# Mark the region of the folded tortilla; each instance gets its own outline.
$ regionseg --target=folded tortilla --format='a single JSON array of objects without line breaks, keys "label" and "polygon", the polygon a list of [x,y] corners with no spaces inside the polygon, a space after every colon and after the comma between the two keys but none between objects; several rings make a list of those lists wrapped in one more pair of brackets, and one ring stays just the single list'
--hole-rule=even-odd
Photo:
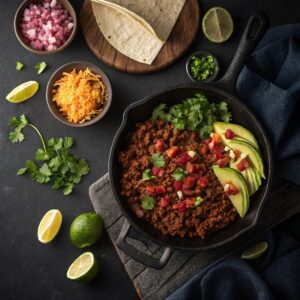
[{"label": "folded tortilla", "polygon": [[139,62],[151,65],[154,60],[167,40],[183,7],[186,0],[150,0],[146,1],[142,0],[92,0],[92,6],[95,17],[99,27],[102,33],[109,43],[121,53]]}]

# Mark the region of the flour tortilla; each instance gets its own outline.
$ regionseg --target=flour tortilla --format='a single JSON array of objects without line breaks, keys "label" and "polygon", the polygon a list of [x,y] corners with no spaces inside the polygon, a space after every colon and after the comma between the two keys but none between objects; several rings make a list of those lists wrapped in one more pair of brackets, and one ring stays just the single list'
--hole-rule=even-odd
[{"label": "flour tortilla", "polygon": [[119,10],[135,19],[135,20],[143,26],[147,30],[152,34],[155,36],[157,36],[156,32],[154,30],[150,24],[141,17],[133,12],[122,6],[106,0],[92,0],[93,2],[104,5],[109,6],[118,10]]},{"label": "flour tortilla", "polygon": [[93,10],[99,27],[108,42],[121,53],[139,62],[147,64],[151,64],[159,52],[164,43],[149,31],[132,17],[121,10],[103,4],[92,2]]},{"label": "flour tortilla", "polygon": [[186,0],[120,0],[92,0],[92,4],[94,15],[101,31],[110,44],[123,54],[139,62],[151,65],[157,56],[171,32],[182,9]]}]

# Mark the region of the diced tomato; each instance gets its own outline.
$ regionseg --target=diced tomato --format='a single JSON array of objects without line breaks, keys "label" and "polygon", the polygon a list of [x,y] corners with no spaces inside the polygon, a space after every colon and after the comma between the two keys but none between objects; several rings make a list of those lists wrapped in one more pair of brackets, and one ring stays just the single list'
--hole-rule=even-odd
[{"label": "diced tomato", "polygon": [[194,173],[196,173],[198,171],[197,164],[192,164],[191,162],[187,162],[186,167],[186,171],[191,174]]},{"label": "diced tomato", "polygon": [[187,208],[185,202],[183,201],[181,201],[177,203],[177,207],[178,211],[184,213],[185,212]]},{"label": "diced tomato", "polygon": [[208,180],[207,177],[204,176],[202,177],[198,180],[197,185],[201,187],[202,188],[206,188],[208,184]]},{"label": "diced tomato", "polygon": [[189,153],[183,152],[185,153],[181,153],[179,157],[176,161],[176,164],[182,166],[184,166],[187,162],[191,160],[191,157],[187,154]]},{"label": "diced tomato", "polygon": [[216,161],[217,165],[221,168],[223,168],[229,165],[230,160],[228,156],[224,156],[226,157],[220,159]]},{"label": "diced tomato", "polygon": [[247,159],[245,157],[244,159],[240,159],[242,160],[237,164],[236,165],[237,169],[241,172],[245,170],[249,167],[249,163]]},{"label": "diced tomato", "polygon": [[225,138],[228,139],[233,139],[235,136],[234,132],[230,129],[227,129],[225,133]]},{"label": "diced tomato", "polygon": [[177,191],[181,191],[183,187],[183,181],[175,181],[173,185],[174,189]]},{"label": "diced tomato", "polygon": [[173,158],[175,158],[181,151],[181,149],[177,146],[173,146],[167,150],[166,153],[167,156],[172,159]]},{"label": "diced tomato", "polygon": [[166,192],[166,190],[164,186],[162,185],[158,186],[156,186],[155,189],[155,193],[158,194],[162,194]]},{"label": "diced tomato", "polygon": [[156,188],[153,186],[146,186],[145,190],[146,188],[146,193],[149,195],[155,195],[156,193]]},{"label": "diced tomato", "polygon": [[221,135],[217,133],[213,133],[212,141],[213,139],[214,143],[216,143],[216,144],[221,142],[222,141],[221,136]]},{"label": "diced tomato", "polygon": [[235,149],[234,151],[233,149],[235,156],[235,161],[240,158],[241,154],[241,151],[237,149]]},{"label": "diced tomato", "polygon": [[156,143],[155,148],[158,149],[156,150],[160,152],[164,150],[165,146],[164,142],[162,140],[158,140]]},{"label": "diced tomato", "polygon": [[202,155],[205,155],[207,153],[208,149],[208,148],[207,144],[203,144],[199,149],[199,153]]},{"label": "diced tomato", "polygon": [[195,203],[195,198],[188,198],[184,200],[185,203],[187,208],[189,208],[194,207]]},{"label": "diced tomato", "polygon": [[223,158],[223,155],[220,153],[215,153],[214,156],[215,161],[216,161]]},{"label": "diced tomato", "polygon": [[158,174],[158,178],[159,176],[160,178],[164,176],[165,174],[165,170],[164,169],[160,169]]},{"label": "diced tomato", "polygon": [[160,206],[163,207],[167,207],[169,205],[170,201],[171,200],[167,197],[162,197],[160,201]]},{"label": "diced tomato", "polygon": [[193,188],[196,183],[197,178],[194,176],[190,176],[190,175],[186,177],[184,182],[183,189],[189,189]]},{"label": "diced tomato", "polygon": [[211,152],[215,154],[217,153],[222,154],[224,151],[224,145],[221,143],[217,143],[219,144],[213,144],[215,145],[211,148]]},{"label": "diced tomato", "polygon": [[152,169],[152,175],[154,176],[158,176],[159,173],[161,169],[157,167],[154,166]]},{"label": "diced tomato", "polygon": [[228,191],[226,192],[228,196],[233,195],[235,195],[239,193],[240,191],[231,181],[227,183],[231,184],[230,185],[230,187]]}]

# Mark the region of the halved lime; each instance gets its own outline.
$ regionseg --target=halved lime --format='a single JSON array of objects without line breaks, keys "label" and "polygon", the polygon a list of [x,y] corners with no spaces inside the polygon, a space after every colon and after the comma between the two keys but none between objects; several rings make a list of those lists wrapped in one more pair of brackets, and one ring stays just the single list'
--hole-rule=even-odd
[{"label": "halved lime", "polygon": [[39,83],[35,81],[28,81],[18,86],[11,91],[6,97],[6,99],[10,102],[15,103],[19,103],[24,101],[34,96],[37,91],[39,87]]},{"label": "halved lime", "polygon": [[202,29],[205,36],[212,42],[216,43],[220,43],[224,42],[229,39],[233,32],[234,24],[233,26],[233,21],[231,16],[227,10],[221,7],[213,7],[207,11],[202,20]]},{"label": "halved lime", "polygon": [[77,281],[78,282],[82,282],[86,283],[92,280],[97,274],[99,270],[99,265],[98,261],[92,252],[85,252],[76,259],[75,260],[71,265],[68,270],[66,276],[71,280]]},{"label": "halved lime", "polygon": [[56,209],[52,209],[47,212],[43,217],[39,224],[38,229],[38,239],[40,242],[45,244],[50,242],[54,239],[58,232],[61,226],[62,222],[62,215],[60,211]]},{"label": "halved lime", "polygon": [[268,243],[266,242],[260,242],[250,247],[242,253],[241,258],[244,259],[253,259],[257,258],[261,256],[267,251],[268,247]]}]

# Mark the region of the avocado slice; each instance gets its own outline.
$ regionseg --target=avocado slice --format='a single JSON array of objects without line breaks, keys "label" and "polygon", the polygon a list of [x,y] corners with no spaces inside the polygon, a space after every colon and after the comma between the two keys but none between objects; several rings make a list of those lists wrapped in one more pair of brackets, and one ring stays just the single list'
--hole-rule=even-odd
[{"label": "avocado slice", "polygon": [[229,140],[225,138],[225,133],[227,129],[231,129],[234,133],[236,137],[231,140],[240,140],[248,142],[251,145],[257,149],[259,149],[259,147],[256,139],[252,133],[247,129],[237,124],[221,122],[216,122],[212,125],[216,133],[220,134],[224,142],[226,145]]},{"label": "avocado slice", "polygon": [[224,187],[227,182],[230,181],[238,188],[240,192],[238,194],[234,195],[228,196],[231,201],[233,205],[236,209],[241,218],[243,218],[247,212],[249,207],[249,196],[247,186],[245,181],[242,175],[237,171],[231,168],[225,167],[227,168],[221,168],[215,165],[212,167],[215,174],[222,185]]},{"label": "avocado slice", "polygon": [[265,179],[263,161],[262,163],[262,159],[258,151],[253,146],[246,142],[242,141],[236,141],[232,140],[228,142],[228,146],[235,150],[237,149],[243,153],[247,154],[250,161],[253,166],[259,173],[261,177]]},{"label": "avocado slice", "polygon": [[255,175],[253,170],[255,170],[260,178],[259,174],[256,170],[249,167],[245,170],[241,172],[237,169],[236,165],[243,159],[241,158],[239,158],[235,163],[232,159],[230,162],[230,167],[241,173],[244,178],[248,189],[249,195],[250,196],[254,194],[257,190],[259,186],[257,183],[257,180],[256,175]]}]

